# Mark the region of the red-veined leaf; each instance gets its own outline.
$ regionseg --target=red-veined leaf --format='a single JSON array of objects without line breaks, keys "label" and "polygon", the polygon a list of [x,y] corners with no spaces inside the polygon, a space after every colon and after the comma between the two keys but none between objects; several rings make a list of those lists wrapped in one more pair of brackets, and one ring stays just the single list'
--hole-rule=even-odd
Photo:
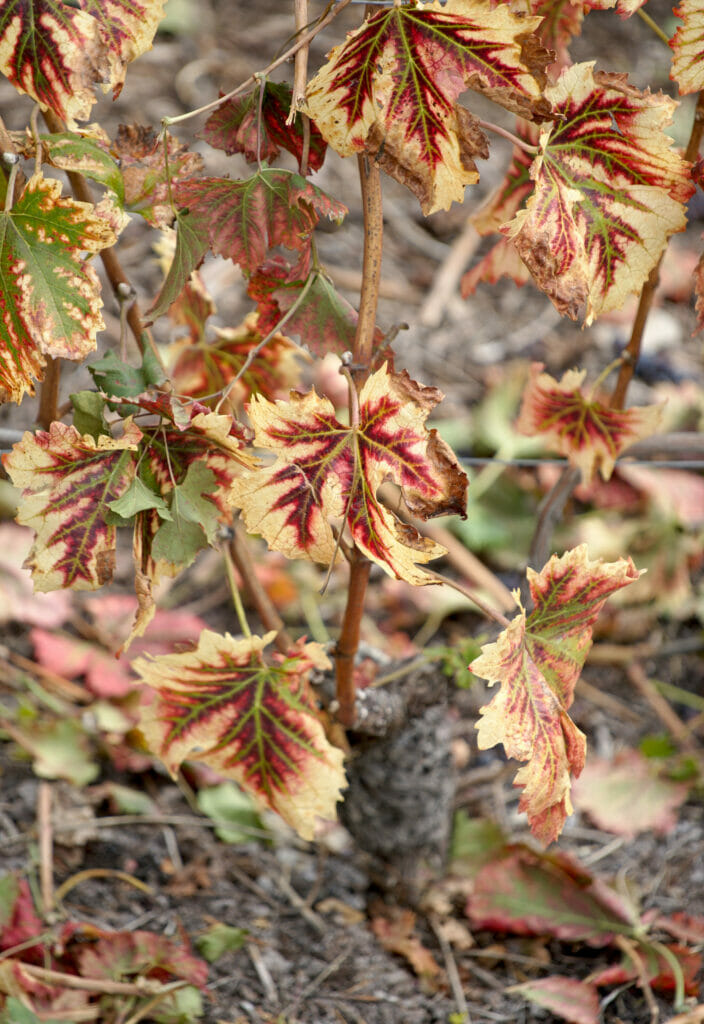
[{"label": "red-veined leaf", "polygon": [[549,976],[512,986],[507,990],[515,994],[520,994],[532,1002],[565,1020],[570,1024],[599,1024],[599,994],[595,983],[559,976]]},{"label": "red-veined leaf", "polygon": [[[701,989],[701,980],[702,957],[701,953],[679,944],[656,944],[646,944],[644,950],[639,949],[639,963],[635,965],[630,955],[625,956],[620,963],[605,967],[595,973],[592,977],[593,984],[600,986],[618,986],[636,983],[641,984],[644,973],[652,989],[671,993],[683,982],[685,995],[699,997]],[[690,1015],[686,1012],[669,1020],[671,1024],[697,1024],[695,1014]],[[673,958],[678,965],[677,971],[673,969]]]},{"label": "red-veined leaf", "polygon": [[188,151],[188,146],[167,133],[158,133],[154,132],[150,126],[134,125],[119,125],[116,138],[112,148],[119,161],[124,183],[125,206],[132,211],[140,214],[150,225],[163,228],[171,225],[174,215],[168,193],[165,144],[168,150],[168,173],[172,184],[197,174],[203,166],[201,155]]},{"label": "red-veined leaf", "polygon": [[284,326],[288,334],[298,335],[302,344],[317,356],[330,352],[337,354],[352,349],[356,330],[357,314],[353,307],[340,295],[321,269],[314,269],[308,278],[299,279],[297,271],[281,258],[273,257],[260,267],[248,282],[248,294],[258,303],[259,325],[261,331],[267,333],[279,323],[284,315],[290,313]]},{"label": "red-veined leaf", "polygon": [[88,435],[81,436],[73,426],[54,422],[48,432],[27,433],[3,462],[13,482],[23,493],[17,517],[19,523],[32,527],[37,535],[26,564],[31,569],[36,590],[46,591],[67,587],[78,589],[96,589],[112,578],[115,560],[115,527],[106,522],[110,502],[126,492],[135,473],[135,453],[142,435],[137,426],[125,420],[124,436],[117,440],[103,436],[97,442]]},{"label": "red-veined leaf", "polygon": [[527,813],[533,834],[546,844],[556,839],[572,809],[569,793],[571,773],[578,777],[584,767],[586,740],[567,714],[584,661],[591,646],[592,628],[605,601],[613,593],[637,579],[639,574],[630,559],[607,563],[588,560],[586,544],[559,556],[554,555],[540,573],[527,569],[534,610],[527,616],[523,610],[500,635],[496,643],[483,646],[481,656],[470,664],[473,673],[487,679],[491,685],[500,680],[501,690],[481,711],[478,725],[478,745],[482,750],[502,742],[508,756],[528,763],[516,774],[515,785],[523,789],[519,809]]},{"label": "red-veined leaf", "polygon": [[539,853],[522,844],[507,847],[481,868],[474,879],[473,891],[467,902],[466,912],[474,928],[512,932],[521,935],[545,935],[572,942],[579,941],[597,948],[610,945],[618,934],[633,935],[640,926],[633,908],[611,888],[594,876],[573,857],[561,850]]},{"label": "red-veined leaf", "polygon": [[[191,344],[199,344],[205,340],[207,320],[216,312],[216,304],[208,291],[201,275],[196,269],[189,274],[180,292],[168,308],[168,315],[173,325],[186,327]],[[164,275],[168,276],[175,258],[177,239],[176,231],[165,229],[160,240],[154,247],[159,257],[159,263]]]},{"label": "red-veined leaf", "polygon": [[174,253],[168,272],[158,295],[148,313],[147,323],[152,323],[167,312],[183,293],[189,282],[193,273],[200,266],[208,249],[207,223],[195,217],[189,210],[176,212],[176,237]]},{"label": "red-veined leaf", "polygon": [[567,457],[571,465],[581,468],[584,481],[588,483],[598,469],[605,480],[609,480],[619,453],[636,442],[656,432],[661,424],[663,405],[615,409],[583,393],[582,386],[587,371],[570,370],[566,372],[559,382],[546,373],[542,373],[543,363],[533,363],[531,369],[530,380],[526,389],[516,428],[524,434],[543,438],[547,447]]},{"label": "red-veined leaf", "polygon": [[[210,115],[200,136],[213,147],[224,151],[228,154],[243,153],[247,162],[274,161],[283,149],[294,155],[300,165],[303,152],[302,114],[297,113],[292,124],[287,123],[292,94],[291,87],[285,83],[275,83],[267,80],[264,86],[264,95],[261,101],[261,122],[258,128],[260,101],[259,87],[245,97],[235,97],[227,100]],[[315,125],[311,124],[308,164],[305,174],[319,170],[324,160],[327,144]]]},{"label": "red-veined leaf", "polygon": [[367,379],[359,395],[359,425],[348,427],[338,422],[332,402],[312,391],[304,395],[293,393],[289,402],[272,403],[256,395],[247,409],[255,432],[255,445],[279,453],[275,465],[245,474],[236,482],[237,504],[241,506],[248,531],[262,534],[272,548],[290,557],[306,557],[326,564],[334,558],[337,542],[329,520],[343,520],[360,550],[389,573],[417,585],[434,581],[417,566],[443,554],[446,550],[403,522],[377,499],[377,491],[384,480],[391,479],[402,489],[407,508],[415,515],[425,519],[442,514],[465,514],[467,479],[448,446],[423,423],[442,396],[438,389],[423,387],[404,374],[392,374],[385,365]]},{"label": "red-veined leaf", "polygon": [[677,82],[681,95],[699,91],[704,88],[704,8],[700,0],[681,0],[681,5],[673,10],[674,14],[683,20],[683,24],[679,26],[669,44],[674,54],[670,77]]},{"label": "red-veined leaf", "polygon": [[[533,189],[530,173],[532,158],[526,150],[514,146],[511,162],[504,179],[490,198],[470,219],[479,234],[485,236],[496,232],[523,206]],[[483,282],[494,284],[503,276],[510,276],[519,287],[530,280],[530,273],[509,240],[504,237],[472,268],[462,277],[461,290],[463,297],[473,294],[478,283]],[[516,131],[531,145],[538,141],[537,129],[520,121]]]},{"label": "red-veined leaf", "polygon": [[316,817],[335,818],[335,806],[345,785],[342,751],[328,744],[306,680],[310,669],[329,665],[321,647],[314,644],[294,648],[286,659],[276,655],[270,665],[265,662],[263,652],[275,634],[238,640],[205,630],[194,652],[134,661],[133,667],[154,692],[152,704],[142,706],[140,727],[149,746],[174,774],[186,758],[208,764],[220,774],[234,779],[260,802],[276,811],[305,839],[313,838]]},{"label": "red-veined leaf", "polygon": [[[176,392],[197,398],[218,392],[231,382],[239,373],[252,349],[260,344],[264,336],[256,314],[252,313],[236,328],[216,328],[214,341],[182,345],[171,371],[171,379]],[[300,372],[296,354],[299,349],[291,340],[277,332],[258,353],[244,374],[229,392],[228,401],[231,407],[238,407],[254,393],[260,393],[271,399],[287,394],[288,390],[299,383]]]},{"label": "red-veined leaf", "polygon": [[306,109],[330,145],[344,156],[363,151],[373,154],[381,167],[415,192],[426,215],[463,199],[465,185],[474,183],[480,178],[473,158],[488,156],[488,143],[477,118],[456,102],[467,88],[477,90],[503,106],[531,120],[545,118],[550,110],[542,95],[545,68],[551,58],[533,34],[541,19],[514,14],[506,3],[494,7],[488,0],[448,0],[447,4],[397,5],[373,14],[329,55],[329,61],[308,85]]},{"label": "red-veined leaf", "polygon": [[150,48],[157,27],[163,16],[164,0],[10,0],[0,7],[0,69],[20,92],[27,93],[44,108],[49,108],[72,126],[73,119],[86,120],[95,101],[95,87],[99,86],[102,91],[119,93],[125,77],[126,65]]},{"label": "red-veined leaf", "polygon": [[661,94],[642,93],[627,83],[625,75],[593,72],[593,64],[581,64],[565,69],[557,82],[544,90],[559,118],[541,133],[541,151],[530,170],[536,187],[526,206],[502,230],[513,242],[537,283],[559,310],[576,320],[582,309],[588,324],[600,313],[620,307],[627,296],[639,290],[658,261],[670,235],[686,226],[685,203],[693,191],[687,163],[674,151],[664,129],[670,123],[675,102]]},{"label": "red-veined leaf", "polygon": [[[114,193],[120,205],[124,205],[124,185],[121,172],[115,157],[110,153],[110,141],[104,130],[97,124],[92,124],[75,131],[39,135],[42,162],[65,171],[76,171],[104,185]],[[27,159],[36,157],[37,147],[35,139],[26,132],[12,132],[11,136],[18,151]]]},{"label": "red-veined leaf", "polygon": [[99,280],[94,270],[82,257],[84,252],[93,253],[114,244],[116,237],[110,224],[98,216],[93,206],[61,195],[62,187],[58,181],[35,174],[28,182],[20,198],[10,212],[0,212],[0,307],[2,313],[0,329],[0,398],[19,402],[25,392],[34,393],[33,378],[41,378],[46,355],[80,360],[94,349],[97,332],[103,329]]},{"label": "red-veined leaf", "polygon": [[339,223],[347,212],[345,208],[297,173],[276,169],[262,169],[246,180],[237,181],[221,178],[201,178],[180,183],[173,189],[177,202],[187,208],[199,230],[204,230],[214,253],[230,258],[241,266],[245,274],[250,274],[263,263],[270,248],[280,246],[307,254],[311,234],[320,217],[324,216]]}]

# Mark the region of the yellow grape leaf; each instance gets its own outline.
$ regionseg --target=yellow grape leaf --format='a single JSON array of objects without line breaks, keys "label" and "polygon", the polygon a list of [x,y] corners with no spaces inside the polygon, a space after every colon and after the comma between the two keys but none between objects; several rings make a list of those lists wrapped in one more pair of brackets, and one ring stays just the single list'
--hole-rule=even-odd
[{"label": "yellow grape leaf", "polygon": [[329,61],[308,85],[305,109],[329,144],[342,156],[369,152],[385,171],[407,186],[418,198],[426,215],[462,200],[465,186],[479,180],[474,157],[488,157],[488,143],[478,119],[456,101],[466,89],[474,89],[525,118],[543,120],[550,112],[542,94],[546,66],[552,58],[533,33],[542,19],[514,13],[508,4],[495,5],[487,0],[449,0],[445,3],[395,5],[375,11],[329,55]]},{"label": "yellow grape leaf", "polygon": [[292,392],[290,402],[271,402],[257,394],[247,408],[255,433],[254,445],[278,452],[278,460],[271,466],[243,474],[234,483],[236,502],[242,509],[248,532],[261,533],[271,547],[290,557],[304,557],[328,564],[336,554],[336,538],[329,520],[343,520],[360,551],[390,574],[415,585],[436,582],[417,566],[443,554],[446,550],[403,522],[378,500],[377,491],[387,478],[397,483],[411,512],[424,519],[441,514],[465,513],[467,479],[448,446],[423,422],[442,396],[438,389],[421,386],[404,374],[389,373],[386,364],[368,378],[359,393],[359,423],[348,427],[338,421],[332,403],[312,391],[304,395]]},{"label": "yellow grape leaf", "polygon": [[585,482],[589,482],[598,468],[606,481],[610,478],[617,458],[624,449],[657,431],[662,421],[663,405],[613,409],[581,391],[586,371],[571,370],[566,372],[559,382],[543,371],[543,363],[534,363],[516,427],[521,433],[542,438],[547,447],[567,457],[571,465],[580,467]]},{"label": "yellow grape leaf", "polygon": [[481,718],[478,724],[478,745],[482,750],[502,742],[508,757],[527,762],[516,774],[515,785],[523,789],[518,810],[526,812],[534,835],[546,844],[555,840],[572,808],[570,797],[570,773],[578,777],[585,764],[586,739],[567,714],[574,697],[574,690],[592,641],[592,628],[609,595],[640,577],[630,558],[610,563],[588,560],[586,544],[558,556],[554,555],[539,574],[529,568],[527,574],[535,608],[528,616],[523,609],[499,636],[497,642],[483,646],[481,655],[471,663],[471,672],[488,680],[491,686],[499,680],[502,688],[489,704],[480,709]]},{"label": "yellow grape leaf", "polygon": [[620,307],[628,296],[639,291],[664,250],[670,235],[686,227],[685,204],[694,190],[688,165],[672,147],[672,141],[665,133],[676,103],[662,94],[643,93],[628,84],[625,75],[594,72],[592,62],[566,68],[556,83],[545,90],[557,118],[541,132],[539,153],[530,169],[535,189],[525,208],[500,230],[512,241],[537,283],[560,312],[576,320],[582,311],[588,325],[599,314]]},{"label": "yellow grape leaf", "polygon": [[704,6],[701,0],[682,0],[680,7],[674,8],[673,13],[683,20],[683,24],[679,26],[669,44],[674,54],[670,77],[678,83],[680,94],[687,94],[699,91],[704,88]]},{"label": "yellow grape leaf", "polygon": [[209,765],[221,775],[233,779],[264,805],[274,810],[305,839],[313,839],[316,818],[334,819],[341,790],[346,786],[342,751],[328,742],[307,681],[311,668],[330,668],[320,644],[296,645],[287,656],[273,655],[268,663],[262,654],[276,633],[239,639],[204,630],[196,649],[188,653],[136,659],[132,666],[152,690],[152,702],[142,704],[140,728],[150,749],[160,757],[173,775],[187,758]]}]

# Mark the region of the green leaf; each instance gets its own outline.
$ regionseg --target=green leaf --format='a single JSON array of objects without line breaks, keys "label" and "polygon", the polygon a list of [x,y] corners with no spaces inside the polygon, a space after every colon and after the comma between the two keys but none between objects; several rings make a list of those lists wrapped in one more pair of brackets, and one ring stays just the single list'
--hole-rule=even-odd
[{"label": "green leaf", "polygon": [[505,850],[507,841],[502,829],[494,822],[484,818],[470,819],[466,811],[459,809],[455,815],[449,856],[453,872],[474,876],[484,865],[489,863]]},{"label": "green leaf", "polygon": [[3,1010],[0,1014],[0,1024],[75,1024],[75,1022],[67,1018],[62,1017],[60,1021],[56,1019],[43,1016],[40,1019],[33,1011],[28,1008],[18,999],[8,996]]},{"label": "green leaf", "polygon": [[[104,356],[87,367],[93,378],[97,387],[106,394],[111,396],[133,398],[164,382],[164,374],[154,353],[147,347],[140,367],[134,367],[122,362],[112,350]],[[138,412],[138,406],[120,405],[120,411],[124,414]]]},{"label": "green leaf", "polygon": [[249,933],[246,929],[230,926],[222,922],[215,922],[207,931],[196,938],[195,943],[199,953],[210,963],[214,962],[227,952],[235,952],[243,946]]},{"label": "green leaf", "polygon": [[167,312],[174,301],[178,298],[193,272],[199,267],[208,249],[208,239],[207,226],[187,209],[176,212],[176,246],[174,256],[166,278],[158,295],[146,318],[145,323],[152,323]]},{"label": "green leaf", "polygon": [[265,831],[265,827],[256,809],[253,798],[232,782],[224,782],[217,785],[199,790],[197,797],[197,804],[200,810],[215,822],[232,822],[231,826],[220,825],[215,830],[216,836],[225,842],[235,844],[249,841],[254,833]]},{"label": "green leaf", "polygon": [[213,493],[217,487],[215,473],[201,462],[193,462],[189,467],[183,482],[174,486],[169,493],[170,505],[169,521],[162,524],[155,536],[152,548],[152,557],[187,566],[192,562],[199,550],[215,541],[218,529],[218,507],[204,495]]},{"label": "green leaf", "polygon": [[107,142],[84,133],[70,132],[40,135],[44,156],[52,166],[67,172],[77,172],[105,186],[115,194],[121,208],[124,207],[125,194],[123,177],[116,160],[108,151]]},{"label": "green leaf", "polygon": [[172,516],[163,497],[149,488],[139,477],[135,477],[127,490],[117,499],[108,503],[108,508],[118,515],[122,520],[130,520],[139,512],[148,509],[156,509],[162,519],[171,520]]},{"label": "green leaf", "polygon": [[96,252],[114,244],[116,237],[110,222],[96,215],[95,207],[63,196],[60,182],[35,174],[28,182],[20,198],[10,212],[0,212],[0,399],[19,402],[25,392],[34,392],[33,378],[41,378],[46,356],[81,359],[94,349],[97,332],[103,329],[99,280],[93,268],[86,263],[83,254]]},{"label": "green leaf", "polygon": [[73,425],[81,435],[89,435],[97,442],[100,436],[110,436],[110,430],[104,415],[105,399],[96,391],[82,391],[69,396],[74,410]]}]

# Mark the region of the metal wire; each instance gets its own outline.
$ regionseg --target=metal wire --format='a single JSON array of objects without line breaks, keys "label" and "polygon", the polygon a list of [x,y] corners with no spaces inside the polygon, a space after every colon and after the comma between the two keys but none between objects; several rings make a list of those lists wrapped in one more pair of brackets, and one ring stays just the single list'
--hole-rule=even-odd
[{"label": "metal wire", "polygon": [[[544,465],[551,465],[566,466],[569,461],[565,459],[543,458],[527,458],[503,459],[486,456],[484,457],[458,457],[459,464],[470,466],[493,464],[521,467],[536,467]],[[669,468],[696,469],[704,470],[704,459],[678,460],[633,459],[625,456],[616,460],[617,464],[636,466],[647,466],[657,468]]]}]

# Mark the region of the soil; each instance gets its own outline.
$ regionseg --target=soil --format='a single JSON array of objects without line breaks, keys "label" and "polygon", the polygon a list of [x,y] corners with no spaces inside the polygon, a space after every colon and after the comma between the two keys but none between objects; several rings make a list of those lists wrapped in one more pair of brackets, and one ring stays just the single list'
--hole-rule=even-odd
[{"label": "soil", "polygon": [[[338,827],[318,844],[306,844],[276,827],[273,842],[223,843],[169,780],[150,769],[138,778],[159,812],[142,823],[112,815],[100,790],[53,782],[55,879],[57,885],[77,872],[101,867],[126,871],[151,887],[149,896],[111,878],[86,877],[63,901],[69,917],[116,929],[145,928],[168,935],[199,935],[213,919],[248,929],[245,947],[222,957],[211,967],[204,1021],[309,1024],[444,1024],[459,1007],[446,973],[436,987],[421,982],[404,959],[384,951],[369,927],[380,906],[415,904],[426,875],[414,875],[420,862],[442,876],[448,816],[436,822],[400,860],[369,783],[364,801],[344,815],[356,838]],[[445,416],[459,418],[480,399],[486,388],[518,360],[544,360],[554,375],[578,363],[598,373],[629,329],[625,320],[586,329],[560,319],[547,299],[529,286],[518,291],[511,283],[481,288],[468,303],[452,293],[439,319],[428,316],[427,295],[470,211],[459,206],[423,221],[414,198],[389,179],[384,184],[386,235],[380,322],[385,329],[407,322],[395,345],[398,363],[414,377],[446,391]],[[209,0],[195,4],[170,0],[170,28],[129,72],[124,90],[114,104],[100,100],[95,116],[111,134],[119,122],[158,125],[161,119],[212,100],[267,63],[292,30],[291,7],[274,0]],[[642,910],[704,914],[704,809],[693,799],[678,811],[677,825],[665,835],[644,834],[632,839],[614,838],[577,813],[569,819],[559,844],[632,896]],[[446,972],[456,968],[473,1024],[558,1020],[509,990],[511,985],[546,972],[580,978],[613,959],[613,954],[561,943],[476,932],[472,947],[444,952],[429,915],[418,912],[417,933]],[[491,695],[479,684],[467,692],[448,686],[444,678],[435,682],[444,701],[432,724],[448,745],[424,762],[453,808],[497,820],[517,840],[528,836],[512,781],[516,765],[505,764],[498,750],[477,751],[474,726],[478,709]],[[572,711],[575,722],[587,735],[591,751],[606,755],[665,729],[653,703],[636,691],[621,668],[588,665]],[[610,12],[589,14],[587,35],[577,45],[578,60],[599,52],[601,67],[629,71],[637,85],[668,86],[659,44],[638,19],[623,23]],[[37,779],[8,743],[0,747],[0,847],[3,870],[28,870],[35,862]],[[363,246],[355,161],[329,158],[316,181],[351,207],[344,230],[320,235],[321,260],[352,301]],[[691,340],[693,310],[686,304],[665,303],[661,329],[674,327],[678,341],[668,347],[653,339],[654,372],[704,384],[697,348]],[[135,221],[122,237],[119,255],[145,309],[158,291],[161,276],[151,250],[155,235]],[[211,260],[202,269],[223,325],[237,323],[250,308],[240,275],[231,263]],[[644,661],[646,674],[702,694],[702,659],[684,644],[679,654]],[[651,1009],[636,984],[612,990],[601,1006],[605,1024],[650,1022]],[[204,577],[187,575],[181,601],[199,609],[213,628],[232,628],[226,601],[204,601]],[[206,148],[187,121],[175,133],[205,154],[210,174],[241,175],[246,165]],[[506,163],[509,147],[499,138],[472,194],[472,205],[488,195]],[[362,15],[354,3],[311,48],[311,69]],[[401,789],[400,831],[418,824],[434,793]],[[0,112],[11,130],[25,126],[29,109],[7,83],[0,83]],[[419,759],[417,743],[432,726],[415,717],[408,733],[394,739],[402,763]],[[697,635],[697,621],[662,620],[656,626],[661,642],[673,645]],[[463,612],[445,623],[445,642],[486,627]],[[5,425],[30,426],[37,407],[30,401],[0,413]],[[61,398],[92,383],[84,367],[63,373]],[[118,310],[107,298],[105,340],[119,336]],[[333,629],[339,613],[334,585],[320,612]],[[26,636],[18,629],[1,637],[6,646],[30,654]],[[118,773],[106,760],[102,777],[135,786],[135,775]],[[376,749],[371,778],[378,779],[393,753]],[[633,400],[646,402],[652,385],[643,376],[634,381]],[[702,230],[697,222],[673,244],[684,252]],[[672,1003],[656,997],[662,1021],[673,1015]],[[670,16],[667,3],[655,4],[652,12]],[[159,324],[159,340],[168,340],[169,324]],[[516,586],[517,565],[503,579]]]}]

